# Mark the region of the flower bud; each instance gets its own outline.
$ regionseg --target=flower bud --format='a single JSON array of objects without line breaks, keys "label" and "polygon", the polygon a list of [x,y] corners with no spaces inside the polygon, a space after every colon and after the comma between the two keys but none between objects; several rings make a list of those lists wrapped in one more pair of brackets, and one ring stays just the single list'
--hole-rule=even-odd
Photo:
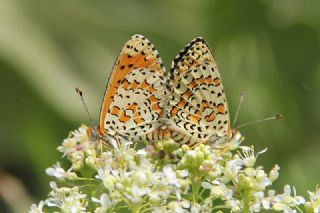
[{"label": "flower bud", "polygon": [[277,165],[275,165],[273,169],[270,171],[269,176],[269,177],[272,182],[276,180],[277,178],[278,180],[280,167]]}]

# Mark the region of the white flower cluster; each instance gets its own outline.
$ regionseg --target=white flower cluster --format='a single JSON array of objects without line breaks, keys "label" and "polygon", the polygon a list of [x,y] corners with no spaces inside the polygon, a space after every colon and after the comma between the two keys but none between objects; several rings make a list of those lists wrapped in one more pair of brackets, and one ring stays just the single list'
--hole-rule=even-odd
[{"label": "white flower cluster", "polygon": [[47,199],[31,206],[29,213],[52,212],[94,212],[98,213],[111,212],[120,212],[124,209],[134,212],[139,212],[143,213],[150,212],[158,213],[163,212],[190,212],[194,213],[203,212],[258,212],[269,210],[288,212],[302,212],[302,206],[308,212],[320,212],[320,191],[318,187],[315,193],[309,191],[310,201],[306,202],[304,198],[296,195],[295,188],[285,185],[283,194],[277,194],[273,189],[267,189],[279,176],[279,166],[277,165],[268,173],[264,171],[262,166],[255,166],[257,157],[267,150],[263,150],[255,155],[254,148],[240,145],[242,140],[239,134],[232,141],[213,147],[202,145],[192,149],[185,145],[180,146],[170,139],[138,148],[142,144],[134,144],[122,140],[118,141],[119,147],[111,148],[99,142],[90,140],[87,134],[87,126],[82,126],[77,130],[73,131],[58,149],[71,163],[70,169],[66,170],[61,167],[59,163],[46,170],[47,175],[55,177],[58,182],[50,182],[51,190]]},{"label": "white flower cluster", "polygon": [[310,192],[310,191],[308,192],[310,199],[310,201],[306,202],[305,205],[305,209],[306,209],[308,213],[320,213],[320,187],[317,186],[316,191],[314,192]]}]

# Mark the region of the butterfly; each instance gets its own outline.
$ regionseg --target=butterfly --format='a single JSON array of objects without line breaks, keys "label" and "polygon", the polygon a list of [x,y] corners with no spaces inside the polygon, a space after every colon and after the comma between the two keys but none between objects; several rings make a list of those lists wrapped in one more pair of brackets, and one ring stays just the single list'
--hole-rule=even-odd
[{"label": "butterfly", "polygon": [[156,141],[170,138],[179,143],[191,146],[221,139],[228,139],[232,137],[232,132],[230,128],[230,120],[227,102],[217,65],[206,41],[200,37],[193,39],[176,57],[173,61],[170,71],[166,72],[159,54],[153,44],[142,35],[133,35],[126,43],[122,49],[114,65],[106,87],[100,113],[100,119],[97,133],[101,139],[109,137],[121,137],[133,141]]}]

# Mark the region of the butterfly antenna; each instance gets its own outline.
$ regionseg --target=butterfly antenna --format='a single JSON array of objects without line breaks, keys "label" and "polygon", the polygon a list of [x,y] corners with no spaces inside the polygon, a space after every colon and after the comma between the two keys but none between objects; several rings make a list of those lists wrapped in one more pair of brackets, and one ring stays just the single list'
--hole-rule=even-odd
[{"label": "butterfly antenna", "polygon": [[80,99],[82,103],[89,118],[92,129],[94,127],[93,122],[93,121],[90,114],[87,106],[85,102],[83,97],[83,93],[79,88],[75,88],[76,90],[76,91],[80,97]]},{"label": "butterfly antenna", "polygon": [[232,126],[234,126],[237,120],[240,110],[242,104],[244,99],[244,92],[242,91],[240,95],[240,99],[237,109],[234,120]]},{"label": "butterfly antenna", "polygon": [[251,121],[240,125],[235,129],[239,129],[246,126],[253,124],[260,123],[265,121],[278,119],[283,118],[283,115],[282,114],[278,114],[278,115],[271,117],[266,118],[254,121]]}]

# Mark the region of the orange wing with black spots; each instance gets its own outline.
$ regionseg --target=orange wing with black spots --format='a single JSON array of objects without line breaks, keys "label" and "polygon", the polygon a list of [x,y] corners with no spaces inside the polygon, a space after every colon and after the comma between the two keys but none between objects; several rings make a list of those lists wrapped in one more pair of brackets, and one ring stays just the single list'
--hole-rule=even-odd
[{"label": "orange wing with black spots", "polygon": [[107,134],[112,136],[119,135],[131,140],[137,140],[161,126],[159,119],[164,114],[163,107],[163,103],[167,96],[167,91],[164,78],[165,69],[157,51],[151,42],[141,35],[134,35],[125,45],[121,51],[114,65],[105,93],[101,109],[99,128],[99,133],[102,137]]},{"label": "orange wing with black spots", "polygon": [[202,143],[217,138],[230,137],[230,120],[226,98],[217,65],[211,52],[206,42],[201,38],[195,38],[180,52],[174,60],[170,72],[170,77],[169,86],[171,89],[171,94],[169,102],[170,106],[167,113],[170,117],[170,121],[169,128],[184,134],[189,138],[186,142],[190,145],[197,143]]}]

